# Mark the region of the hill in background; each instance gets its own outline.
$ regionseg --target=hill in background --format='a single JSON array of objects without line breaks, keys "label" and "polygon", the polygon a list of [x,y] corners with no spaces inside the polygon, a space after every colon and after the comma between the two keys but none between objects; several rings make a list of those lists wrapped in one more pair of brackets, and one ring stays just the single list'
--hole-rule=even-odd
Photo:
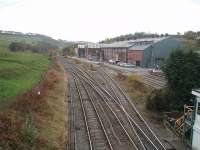
[{"label": "hill in background", "polygon": [[13,42],[19,42],[33,45],[37,45],[39,43],[44,43],[48,45],[52,45],[50,46],[55,47],[58,49],[61,49],[71,44],[72,42],[65,41],[63,40],[56,40],[48,36],[39,34],[29,33],[25,33],[25,34],[20,32],[8,31],[4,31],[0,30],[0,52],[3,52],[8,51],[9,47],[9,45]]}]

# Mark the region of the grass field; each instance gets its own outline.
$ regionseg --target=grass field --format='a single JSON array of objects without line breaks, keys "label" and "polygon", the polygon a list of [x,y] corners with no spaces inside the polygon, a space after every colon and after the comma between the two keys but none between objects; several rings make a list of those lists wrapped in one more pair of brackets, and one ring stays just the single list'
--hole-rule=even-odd
[{"label": "grass field", "polygon": [[36,54],[30,53],[19,53],[1,52],[0,55],[0,102],[10,99],[11,99],[31,88],[40,81],[42,76],[48,68],[50,64],[50,61],[47,55]]}]

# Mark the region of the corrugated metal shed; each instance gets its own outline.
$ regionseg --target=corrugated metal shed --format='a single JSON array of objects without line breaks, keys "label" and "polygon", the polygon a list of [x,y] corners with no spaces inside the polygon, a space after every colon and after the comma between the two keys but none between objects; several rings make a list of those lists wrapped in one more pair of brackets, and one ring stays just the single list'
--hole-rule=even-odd
[{"label": "corrugated metal shed", "polygon": [[144,52],[142,66],[145,67],[149,68],[150,67],[154,67],[162,65],[162,63],[170,54],[173,50],[179,48],[183,47],[183,42],[174,37],[171,37],[164,39],[157,42],[153,44],[145,49],[144,48]]}]

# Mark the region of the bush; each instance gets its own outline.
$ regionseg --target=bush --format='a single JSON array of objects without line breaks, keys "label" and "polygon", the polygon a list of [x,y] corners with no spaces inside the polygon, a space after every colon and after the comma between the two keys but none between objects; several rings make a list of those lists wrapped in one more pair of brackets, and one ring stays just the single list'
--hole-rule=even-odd
[{"label": "bush", "polygon": [[159,112],[160,112],[168,110],[169,107],[167,98],[166,97],[166,92],[163,90],[154,90],[154,92],[153,90],[149,96],[148,95],[146,106],[147,109],[152,111]]},{"label": "bush", "polygon": [[23,135],[22,139],[24,142],[25,143],[29,146],[32,146],[34,148],[36,143],[37,137],[37,128],[36,128],[33,120],[31,116],[27,116],[29,117],[27,118],[23,129],[22,130],[22,137]]},{"label": "bush", "polygon": [[12,42],[9,46],[10,51],[14,52],[23,51],[31,51],[35,53],[46,53],[51,51],[52,50],[58,49],[56,48],[58,47],[50,43],[46,42],[39,42],[36,44],[30,44],[22,42]]},{"label": "bush", "polygon": [[138,84],[139,80],[140,82],[140,77],[137,75],[131,75],[129,76],[128,76],[127,80],[129,84]]},{"label": "bush", "polygon": [[0,114],[0,150],[2,150],[21,149],[21,135],[20,131],[22,127],[22,123],[18,113],[16,111],[12,111],[8,110],[9,111],[2,111]]},{"label": "bush", "polygon": [[120,72],[117,73],[117,78],[121,81],[125,81],[123,80],[127,79],[127,76]]},{"label": "bush", "polygon": [[139,91],[143,93],[146,93],[147,91],[145,86],[141,81],[141,80],[140,76],[136,75],[131,75],[129,76],[128,76],[126,80],[127,84],[130,88],[130,90],[135,91],[135,90]]}]

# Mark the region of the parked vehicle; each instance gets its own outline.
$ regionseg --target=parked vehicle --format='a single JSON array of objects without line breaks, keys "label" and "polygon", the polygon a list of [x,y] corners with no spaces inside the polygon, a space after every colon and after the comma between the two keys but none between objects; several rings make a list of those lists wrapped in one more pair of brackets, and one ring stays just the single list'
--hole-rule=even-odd
[{"label": "parked vehicle", "polygon": [[132,68],[136,66],[134,64],[126,63],[119,63],[119,66],[123,67]]},{"label": "parked vehicle", "polygon": [[115,61],[111,59],[112,60],[109,60],[110,65],[111,64],[114,64],[115,62]]},{"label": "parked vehicle", "polygon": [[126,63],[118,63],[119,66],[124,67]]},{"label": "parked vehicle", "polygon": [[98,61],[94,61],[93,63],[97,65],[98,65],[102,64]]},{"label": "parked vehicle", "polygon": [[115,63],[118,65],[120,62],[120,60],[116,60]]},{"label": "parked vehicle", "polygon": [[125,67],[130,68],[136,67],[136,65],[128,63],[127,64],[126,62]]}]

